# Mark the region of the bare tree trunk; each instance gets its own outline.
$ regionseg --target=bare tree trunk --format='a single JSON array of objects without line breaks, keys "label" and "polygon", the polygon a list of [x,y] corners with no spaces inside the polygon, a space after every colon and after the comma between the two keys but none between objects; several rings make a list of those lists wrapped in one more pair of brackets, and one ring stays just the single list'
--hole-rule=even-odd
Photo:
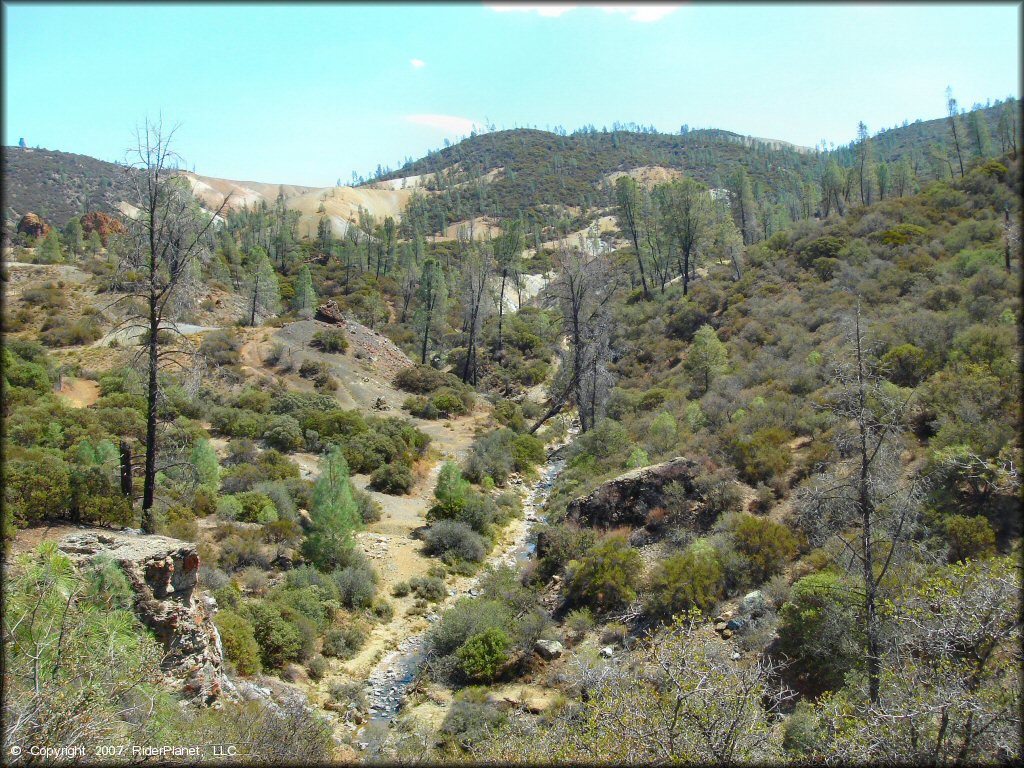
[{"label": "bare tree trunk", "polygon": [[504,357],[503,352],[503,321],[504,299],[507,275],[507,267],[503,267],[499,294],[498,313],[497,351],[496,358],[501,366]]},{"label": "bare tree trunk", "polygon": [[860,470],[858,486],[858,500],[862,521],[863,568],[865,587],[865,614],[867,641],[867,668],[870,700],[873,705],[879,704],[880,672],[880,640],[876,601],[877,583],[874,571],[872,527],[874,508],[869,489],[869,478],[871,458],[868,443],[867,425],[864,414],[867,407],[864,376],[864,367],[860,321],[860,310],[858,305],[856,316],[855,334],[858,386],[858,403],[861,416],[858,420],[860,445]]},{"label": "bare tree trunk", "polygon": [[259,275],[258,270],[254,277],[253,297],[251,306],[250,327],[255,327],[255,317],[257,305],[257,300],[259,289]]},{"label": "bare tree trunk", "polygon": [[121,491],[123,495],[131,499],[133,494],[131,447],[126,440],[121,440],[120,445],[120,473]]},{"label": "bare tree trunk", "polygon": [[152,511],[154,500],[155,488],[157,440],[158,390],[158,328],[159,318],[155,293],[151,292],[149,307],[148,374],[146,451],[144,477],[144,486],[142,512],[142,527],[144,532],[150,534],[155,533],[155,521]]},{"label": "bare tree trunk", "polygon": [[1005,250],[1004,254],[1005,262],[1005,269],[1008,275],[1011,271],[1011,250],[1010,246],[1011,226],[1009,216],[1009,206],[1008,203],[1004,209]]}]

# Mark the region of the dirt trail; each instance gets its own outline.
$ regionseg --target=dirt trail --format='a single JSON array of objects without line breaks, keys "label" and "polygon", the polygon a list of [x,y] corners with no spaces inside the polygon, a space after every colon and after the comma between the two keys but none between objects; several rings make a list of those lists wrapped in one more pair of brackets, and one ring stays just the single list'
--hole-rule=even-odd
[{"label": "dirt trail", "polygon": [[[432,438],[427,462],[418,462],[414,486],[408,495],[393,496],[368,489],[368,475],[353,475],[353,485],[366,491],[382,505],[382,517],[355,535],[359,545],[380,576],[379,592],[392,601],[395,611],[393,621],[374,626],[365,645],[356,656],[343,663],[332,662],[332,671],[318,684],[308,684],[314,699],[326,700],[331,682],[349,679],[366,680],[381,658],[430,625],[423,616],[407,615],[415,597],[391,598],[393,584],[426,574],[435,561],[422,553],[423,543],[413,537],[413,532],[426,524],[425,514],[433,502],[433,491],[444,460],[463,461],[476,436],[490,425],[490,405],[480,397],[473,414],[458,419],[430,421],[410,417],[401,407],[408,394],[397,389],[392,383],[397,372],[413,362],[386,337],[351,320],[340,326],[310,320],[291,323],[281,328],[259,328],[248,331],[240,353],[243,370],[256,381],[282,379],[290,389],[312,391],[311,383],[295,373],[304,360],[326,363],[339,385],[334,394],[341,407],[356,409],[367,415],[404,417]],[[327,354],[309,346],[314,334],[321,329],[342,327],[350,345],[344,354]],[[309,453],[296,453],[291,456],[299,465],[302,479],[315,479],[319,471],[319,457]],[[523,537],[523,520],[510,525],[497,551],[503,551]],[[272,367],[263,362],[266,354],[274,344],[281,346],[281,359],[291,365]],[[451,589],[465,591],[464,577],[449,585]]]}]

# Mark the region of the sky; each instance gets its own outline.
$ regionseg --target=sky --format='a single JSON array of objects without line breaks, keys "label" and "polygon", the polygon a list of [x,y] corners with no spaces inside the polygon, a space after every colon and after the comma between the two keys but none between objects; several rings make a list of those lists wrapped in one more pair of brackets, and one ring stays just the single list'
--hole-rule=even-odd
[{"label": "sky", "polygon": [[138,124],[149,116],[178,127],[174,148],[200,175],[324,187],[416,158],[483,127],[575,128],[633,122],[666,132],[711,127],[811,146],[823,141],[848,144],[862,119],[871,131],[944,115],[947,85],[963,107],[1020,94],[1020,4],[853,5],[711,4],[608,5],[467,3],[347,4],[55,4],[4,2],[3,145],[18,143],[89,155],[110,161],[124,160]]}]

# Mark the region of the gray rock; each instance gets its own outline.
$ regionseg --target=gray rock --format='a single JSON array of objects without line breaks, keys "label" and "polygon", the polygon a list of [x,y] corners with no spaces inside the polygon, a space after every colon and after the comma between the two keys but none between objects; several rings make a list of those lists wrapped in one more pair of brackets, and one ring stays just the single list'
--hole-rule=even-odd
[{"label": "gray rock", "polygon": [[755,590],[746,594],[743,598],[739,606],[741,614],[753,617],[761,616],[765,611],[767,606],[766,600],[763,594],[760,590]]},{"label": "gray rock", "polygon": [[536,641],[534,649],[542,658],[548,661],[555,659],[561,656],[564,650],[563,646],[560,642],[553,640],[545,640],[541,639]]}]

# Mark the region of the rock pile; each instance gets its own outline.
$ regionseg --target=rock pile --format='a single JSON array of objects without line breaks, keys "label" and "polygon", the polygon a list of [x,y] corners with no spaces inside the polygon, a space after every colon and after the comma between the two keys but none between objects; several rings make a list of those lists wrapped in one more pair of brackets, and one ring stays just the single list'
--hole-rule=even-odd
[{"label": "rock pile", "polygon": [[370,559],[386,559],[388,554],[389,548],[390,538],[384,535],[365,532],[357,534],[356,538],[362,546],[365,554]]},{"label": "rock pile", "polygon": [[109,555],[124,572],[135,594],[135,610],[141,621],[153,631],[164,645],[166,655],[162,665],[170,683],[188,698],[207,705],[216,702],[224,693],[223,653],[220,638],[212,619],[216,601],[199,601],[195,592],[198,578],[199,558],[195,544],[166,537],[122,532],[105,531],[71,534],[60,541],[59,548],[74,560],[85,561],[100,555]]}]

